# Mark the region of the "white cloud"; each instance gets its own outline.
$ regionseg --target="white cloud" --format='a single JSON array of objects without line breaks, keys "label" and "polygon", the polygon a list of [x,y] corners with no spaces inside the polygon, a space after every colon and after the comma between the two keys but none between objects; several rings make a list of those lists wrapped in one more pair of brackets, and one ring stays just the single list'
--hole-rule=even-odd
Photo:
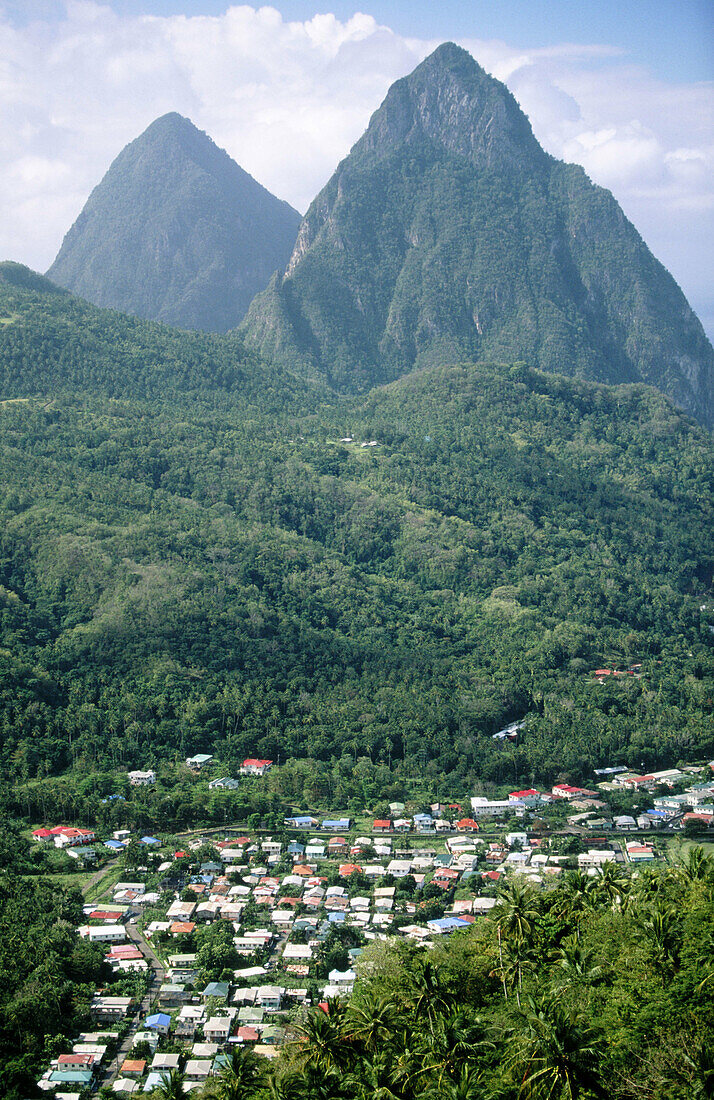
[{"label": "white cloud", "polygon": [[[235,5],[219,16],[123,16],[92,0],[69,0],[60,19],[14,27],[0,15],[0,203],[13,214],[0,224],[0,254],[46,269],[89,193],[120,149],[159,115],[173,109],[189,117],[269,189],[303,210],[357,138],[393,81],[411,70],[438,42],[403,38],[362,13],[344,22],[327,13],[302,22],[286,21],[275,8]],[[462,41],[488,71],[505,80],[529,116],[537,137],[552,154],[581,163],[596,182],[611,188],[654,251],[674,273],[704,317],[714,316],[706,259],[714,249],[714,123],[711,85],[667,85],[628,61],[616,47],[556,42],[546,49],[518,50],[501,41]]]}]

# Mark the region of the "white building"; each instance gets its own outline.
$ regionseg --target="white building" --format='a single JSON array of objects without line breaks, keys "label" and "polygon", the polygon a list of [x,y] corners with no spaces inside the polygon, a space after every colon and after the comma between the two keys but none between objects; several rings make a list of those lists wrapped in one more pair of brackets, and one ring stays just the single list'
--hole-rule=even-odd
[{"label": "white building", "polygon": [[129,781],[132,786],[150,786],[155,784],[156,780],[156,773],[152,770],[143,771],[138,770],[128,772]]}]

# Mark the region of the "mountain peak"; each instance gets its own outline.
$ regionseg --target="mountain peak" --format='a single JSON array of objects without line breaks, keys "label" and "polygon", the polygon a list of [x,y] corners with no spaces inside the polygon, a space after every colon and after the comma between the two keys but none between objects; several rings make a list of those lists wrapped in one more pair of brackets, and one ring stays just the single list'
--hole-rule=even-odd
[{"label": "mountain peak", "polygon": [[393,84],[363,135],[306,212],[284,279],[276,279],[251,305],[243,326],[249,341],[263,354],[348,392],[392,379],[415,368],[469,360],[524,362],[541,369],[610,383],[645,382],[660,388],[679,405],[710,425],[714,420],[714,352],[677,285],[650,253],[611,195],[591,183],[581,168],[556,161],[539,146],[526,117],[507,88],[454,43],[443,43],[409,75]]},{"label": "mountain peak", "polygon": [[268,192],[186,117],[172,111],[154,120],[144,132],[122,150],[89,198],[47,274],[55,282],[99,306],[106,306],[181,327],[224,331],[238,325],[254,295],[265,287],[274,271],[283,269],[292,251],[300,219],[298,212]]},{"label": "mountain peak", "polygon": [[381,146],[392,146],[395,142],[414,141],[426,137],[448,151],[468,158],[478,167],[492,167],[500,163],[516,170],[523,159],[542,164],[548,159],[534,137],[528,120],[507,88],[484,70],[466,50],[451,42],[438,46],[413,72],[392,85],[382,105],[373,116],[367,131],[356,147],[378,152]]}]

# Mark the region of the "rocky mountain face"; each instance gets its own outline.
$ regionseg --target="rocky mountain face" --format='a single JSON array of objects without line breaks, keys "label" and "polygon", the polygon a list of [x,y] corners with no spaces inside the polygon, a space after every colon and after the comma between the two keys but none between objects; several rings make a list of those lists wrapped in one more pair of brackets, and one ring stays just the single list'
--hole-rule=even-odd
[{"label": "rocky mountain face", "polygon": [[325,377],[337,391],[355,392],[438,362],[464,360],[524,361],[541,369],[610,383],[643,382],[659,388],[679,406],[710,426],[714,421],[714,353],[699,322],[673,278],[654,257],[609,192],[592,184],[581,168],[555,160],[541,149],[523,112],[504,85],[487,75],[467,52],[449,43],[442,45],[409,76],[393,85],[366,131],[314,201],[303,220],[285,275],[277,274],[251,305],[242,327],[249,343],[263,354],[308,375]]},{"label": "rocky mountain face", "polygon": [[173,112],[158,119],[120,153],[89,198],[47,274],[55,282],[95,304],[185,328],[226,331],[239,323],[254,295],[265,287],[274,271],[284,269],[293,248],[300,219],[298,212],[269,193],[187,119]]}]

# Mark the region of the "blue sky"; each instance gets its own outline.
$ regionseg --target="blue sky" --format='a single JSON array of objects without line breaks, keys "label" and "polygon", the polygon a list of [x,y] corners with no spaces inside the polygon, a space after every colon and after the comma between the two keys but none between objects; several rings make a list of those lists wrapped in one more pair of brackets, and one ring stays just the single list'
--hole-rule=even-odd
[{"label": "blue sky", "polygon": [[14,215],[0,221],[0,255],[45,270],[88,195],[122,147],[160,114],[177,109],[206,131],[265,186],[303,211],[363,130],[393,80],[409,72],[440,40],[458,40],[492,74],[506,82],[528,115],[539,140],[554,156],[581,163],[593,180],[611,189],[656,256],[673,272],[711,336],[714,332],[714,291],[710,274],[714,237],[714,0],[365,0],[357,5],[346,0],[275,0],[269,9],[217,0],[0,0],[0,204]]},{"label": "blue sky", "polygon": [[[664,79],[679,81],[704,80],[714,78],[714,3],[710,0],[372,0],[356,3],[351,0],[325,0],[321,5],[309,0],[274,0],[272,5],[287,19],[303,21],[320,12],[331,12],[344,20],[361,10],[402,35],[446,39],[460,37],[499,38],[521,47],[542,47],[557,41],[581,41],[621,47],[633,60],[646,65]],[[121,15],[221,15],[229,5],[229,0],[106,0],[108,6]],[[0,0],[0,12],[5,8],[18,23],[38,16],[53,17],[64,7],[63,0]]]}]

